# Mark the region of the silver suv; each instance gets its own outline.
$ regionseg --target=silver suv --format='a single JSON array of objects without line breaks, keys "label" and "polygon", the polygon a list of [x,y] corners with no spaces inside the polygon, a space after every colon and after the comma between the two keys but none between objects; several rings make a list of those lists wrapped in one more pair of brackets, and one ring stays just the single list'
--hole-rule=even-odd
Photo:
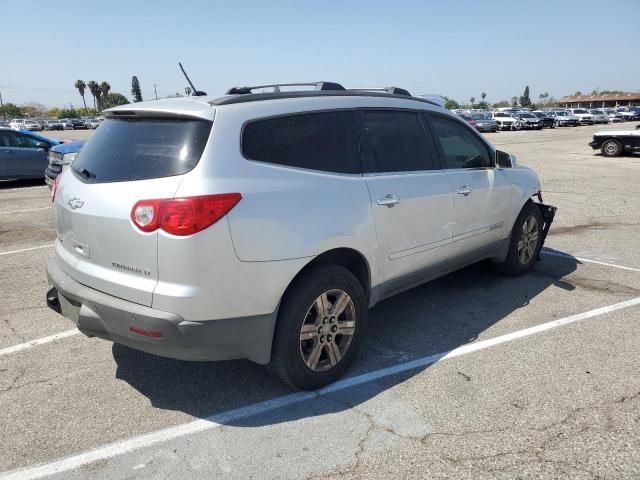
[{"label": "silver suv", "polygon": [[[104,122],[90,138],[70,168],[57,178],[53,194],[57,231],[54,257],[47,263],[49,305],[76,323],[81,332],[161,356],[198,361],[246,358],[271,367],[287,384],[304,389],[318,388],[339,378],[349,367],[366,333],[367,310],[383,299],[472,263],[491,258],[501,271],[518,276],[533,267],[556,209],[542,204],[539,180],[531,169],[516,164],[513,156],[497,150],[468,124],[433,102],[411,96],[404,89],[392,88],[379,91],[349,90],[335,83],[315,83],[315,90],[282,91],[281,85],[234,88],[220,98],[202,96],[137,103],[106,110]],[[252,93],[272,86],[274,93]]]}]

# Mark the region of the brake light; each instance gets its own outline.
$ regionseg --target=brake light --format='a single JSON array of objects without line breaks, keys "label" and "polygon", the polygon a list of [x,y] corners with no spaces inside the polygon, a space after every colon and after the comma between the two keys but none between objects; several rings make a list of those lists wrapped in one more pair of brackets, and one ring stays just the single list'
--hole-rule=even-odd
[{"label": "brake light", "polygon": [[55,179],[52,187],[51,194],[51,201],[54,202],[55,202],[55,198],[57,191],[59,180],[59,174]]},{"label": "brake light", "polygon": [[191,235],[207,228],[225,216],[242,198],[241,193],[229,193],[212,195],[165,199],[143,200],[136,203],[133,207],[131,213],[131,218],[135,226],[146,233],[161,229],[170,234],[181,236]]}]

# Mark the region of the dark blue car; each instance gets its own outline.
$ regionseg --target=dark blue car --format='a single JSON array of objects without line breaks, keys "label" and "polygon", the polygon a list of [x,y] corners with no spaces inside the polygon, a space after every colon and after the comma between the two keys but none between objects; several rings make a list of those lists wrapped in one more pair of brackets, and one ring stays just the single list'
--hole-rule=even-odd
[{"label": "dark blue car", "polygon": [[67,166],[75,159],[85,141],[81,140],[60,144],[50,148],[48,165],[44,171],[45,177],[45,181],[50,188],[54,185],[55,179],[63,170]]},{"label": "dark blue car", "polygon": [[61,140],[52,139],[27,130],[21,130],[17,131],[9,128],[0,128],[0,180],[12,180],[42,178],[48,162],[48,153],[55,146],[61,144]]}]

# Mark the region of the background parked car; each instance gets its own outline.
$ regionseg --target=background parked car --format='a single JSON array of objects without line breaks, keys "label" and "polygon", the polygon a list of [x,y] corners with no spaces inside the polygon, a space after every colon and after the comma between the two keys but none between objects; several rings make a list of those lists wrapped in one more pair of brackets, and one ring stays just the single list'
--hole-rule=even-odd
[{"label": "background parked car", "polygon": [[17,131],[10,128],[0,128],[0,180],[7,180],[37,178],[42,179],[48,162],[48,152],[51,147],[58,145],[63,141],[48,138],[26,130]]},{"label": "background parked car", "polygon": [[616,123],[621,122],[624,120],[621,114],[616,111],[615,109],[611,108],[603,108],[605,109],[601,109],[609,116],[610,123]]},{"label": "background parked car", "polygon": [[468,114],[460,114],[460,116],[473,126],[477,130],[481,132],[495,132],[498,130],[498,126],[496,122],[492,119],[489,112],[472,112]]},{"label": "background parked car", "polygon": [[44,129],[48,131],[57,130],[63,130],[64,128],[63,124],[57,119],[49,119],[44,121],[45,124]]},{"label": "background parked car", "polygon": [[555,119],[557,126],[579,126],[579,119],[575,116],[569,112],[564,110],[556,110],[548,112],[548,115]]},{"label": "background parked car", "polygon": [[85,120],[85,126],[89,129],[96,129],[100,124],[100,120],[95,118],[89,118]]},{"label": "background parked car", "polygon": [[512,116],[509,112],[503,111],[495,111],[491,113],[494,120],[497,124],[500,130],[521,130],[521,125],[520,121]]},{"label": "background parked car", "polygon": [[537,129],[539,130],[543,128],[542,120],[532,113],[530,112],[517,112],[512,114],[515,118],[519,119],[521,123],[523,128],[528,129]]},{"label": "background parked car", "polygon": [[86,125],[85,125],[84,121],[78,118],[71,118],[70,120],[72,130],[87,129]]},{"label": "background parked car", "polygon": [[637,120],[636,113],[637,112],[633,111],[627,107],[618,107],[616,110],[618,114],[622,117],[623,121],[630,121]]},{"label": "background parked car", "polygon": [[15,118],[11,120],[10,124],[10,128],[17,130],[20,130],[22,127],[23,123],[23,119],[15,119]]},{"label": "background parked car", "polygon": [[594,123],[599,123],[608,124],[610,120],[608,115],[605,111],[598,109],[590,109],[589,111],[592,116]]},{"label": "background parked car", "polygon": [[542,123],[543,128],[555,128],[556,124],[556,122],[554,118],[550,117],[547,113],[540,111],[532,111],[531,113],[540,119]]},{"label": "background parked car", "polygon": [[45,181],[51,189],[57,176],[61,173],[74,161],[85,142],[84,140],[79,140],[73,142],[65,143],[53,146],[49,151],[48,158],[48,164],[44,172],[45,177]]},{"label": "background parked car", "polygon": [[578,118],[580,125],[591,125],[595,123],[592,116],[587,109],[578,108],[569,109],[569,112]]}]

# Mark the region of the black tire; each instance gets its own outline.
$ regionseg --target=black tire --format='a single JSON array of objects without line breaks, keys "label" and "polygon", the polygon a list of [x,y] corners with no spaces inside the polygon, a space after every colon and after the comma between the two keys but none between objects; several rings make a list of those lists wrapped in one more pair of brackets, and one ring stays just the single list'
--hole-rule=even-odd
[{"label": "black tire", "polygon": [[[529,201],[522,209],[512,229],[508,253],[504,262],[494,263],[495,268],[502,273],[513,276],[519,276],[524,274],[532,268],[536,260],[542,244],[542,239],[543,219],[540,209],[533,202]],[[531,255],[526,255],[524,262],[520,254],[519,247],[520,241],[523,240],[523,225],[532,218],[535,219],[537,238],[535,245],[532,249]]]},{"label": "black tire", "polygon": [[[300,276],[285,294],[280,308],[274,337],[271,361],[268,368],[285,383],[294,389],[313,390],[333,382],[342,377],[352,363],[365,333],[368,313],[367,297],[363,287],[355,276],[348,270],[340,266],[320,264],[311,268]],[[303,323],[310,322],[307,318],[317,299],[324,293],[334,290],[340,290],[346,293],[351,299],[355,316],[355,330],[340,360],[333,366],[323,371],[314,370],[305,363],[300,335]],[[326,344],[319,349],[327,362],[329,346]],[[309,341],[316,347],[319,337]],[[335,334],[333,340],[337,345],[339,336]]]},{"label": "black tire", "polygon": [[621,142],[615,139],[608,139],[602,143],[601,147],[601,151],[604,156],[609,157],[617,157],[621,155],[623,150]]}]

